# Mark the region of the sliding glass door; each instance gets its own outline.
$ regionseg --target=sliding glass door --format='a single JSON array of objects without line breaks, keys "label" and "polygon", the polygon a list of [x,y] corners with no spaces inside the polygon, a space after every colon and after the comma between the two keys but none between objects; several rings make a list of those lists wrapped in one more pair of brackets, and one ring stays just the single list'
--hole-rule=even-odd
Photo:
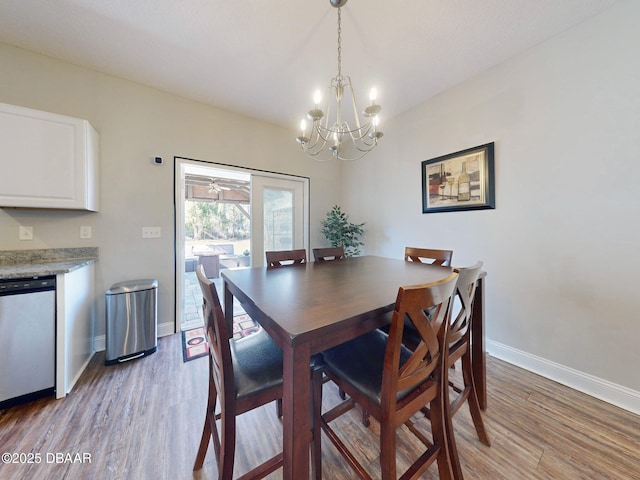
[{"label": "sliding glass door", "polygon": [[222,282],[220,274],[226,268],[264,267],[265,251],[304,248],[308,250],[309,178],[232,167],[209,162],[198,161],[175,157],[175,184],[176,284],[176,331],[193,328],[202,322],[201,311],[201,294],[195,278],[196,265],[203,264],[207,275],[216,282],[222,296]]}]

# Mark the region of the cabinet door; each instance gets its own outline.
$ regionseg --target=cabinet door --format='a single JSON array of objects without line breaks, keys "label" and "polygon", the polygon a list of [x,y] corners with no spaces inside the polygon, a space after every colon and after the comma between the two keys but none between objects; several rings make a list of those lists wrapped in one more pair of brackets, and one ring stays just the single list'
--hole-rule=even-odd
[{"label": "cabinet door", "polygon": [[0,206],[12,207],[97,210],[97,151],[98,143],[97,134],[88,121],[80,119],[0,103],[0,164],[3,172],[0,178]]}]

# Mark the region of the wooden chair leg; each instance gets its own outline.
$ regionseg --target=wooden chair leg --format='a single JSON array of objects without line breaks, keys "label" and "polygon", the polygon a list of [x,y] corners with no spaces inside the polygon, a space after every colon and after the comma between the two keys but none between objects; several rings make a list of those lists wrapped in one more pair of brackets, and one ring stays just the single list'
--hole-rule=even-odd
[{"label": "wooden chair leg", "polygon": [[233,474],[235,455],[236,429],[236,423],[235,412],[228,412],[222,416],[221,429],[222,432],[220,457],[218,463],[220,479],[229,479],[233,478]]},{"label": "wooden chair leg", "polygon": [[216,460],[219,461],[220,445],[216,425],[216,418],[215,413],[217,402],[217,393],[214,382],[210,381],[209,384],[207,406],[201,440],[193,470],[196,471],[202,468],[208,449],[210,439],[213,437]]},{"label": "wooden chair leg", "polygon": [[362,409],[362,416],[361,420],[363,425],[364,426],[368,428],[370,425],[370,414],[364,409]]},{"label": "wooden chair leg", "polygon": [[469,389],[467,401],[469,406],[470,412],[478,437],[483,444],[490,446],[490,441],[485,428],[478,399],[473,376],[473,372],[471,366],[471,362],[470,355],[465,355],[462,359],[463,365],[462,370],[465,387]]},{"label": "wooden chair leg", "polygon": [[380,458],[381,476],[382,480],[396,480],[396,450],[395,446],[396,440],[396,429],[388,422],[382,422],[380,426]]},{"label": "wooden chair leg", "polygon": [[210,419],[207,413],[204,424],[203,429],[200,445],[197,454],[193,469],[194,472],[201,469],[203,465],[206,455],[208,448],[209,442],[211,439],[211,428]]},{"label": "wooden chair leg", "polygon": [[463,480],[462,472],[457,453],[452,423],[448,408],[445,407],[445,402],[448,402],[448,395],[444,398],[437,398],[432,401],[430,405],[430,419],[434,443],[440,445],[440,452],[436,460],[440,479]]},{"label": "wooden chair leg", "polygon": [[443,387],[440,396],[435,398],[430,404],[429,410],[434,442],[442,446],[440,454],[437,461],[439,473],[441,479],[463,480],[463,474],[459,459],[455,438],[455,433],[453,427],[453,415],[450,401],[448,383],[448,373],[446,367],[442,369],[444,378],[442,383]]}]

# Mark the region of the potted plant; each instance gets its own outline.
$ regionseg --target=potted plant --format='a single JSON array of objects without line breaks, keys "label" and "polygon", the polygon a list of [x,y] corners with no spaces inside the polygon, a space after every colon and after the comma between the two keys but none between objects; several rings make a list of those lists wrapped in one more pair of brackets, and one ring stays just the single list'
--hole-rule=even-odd
[{"label": "potted plant", "polygon": [[249,266],[250,264],[250,251],[247,249],[245,249],[242,254],[242,255],[238,257],[238,266],[245,267]]},{"label": "potted plant", "polygon": [[330,243],[332,247],[337,247],[342,246],[345,251],[345,256],[349,257],[361,255],[360,247],[364,245],[360,239],[364,233],[363,227],[366,223],[356,224],[349,222],[348,217],[337,204],[327,214],[326,219],[321,221],[322,228],[321,232]]}]

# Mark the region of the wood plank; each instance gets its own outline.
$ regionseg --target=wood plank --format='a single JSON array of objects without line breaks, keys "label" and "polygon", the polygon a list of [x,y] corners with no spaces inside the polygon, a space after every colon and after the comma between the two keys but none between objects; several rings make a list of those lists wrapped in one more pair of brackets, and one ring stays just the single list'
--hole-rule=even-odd
[{"label": "wood plank", "polygon": [[[91,463],[71,464],[42,463],[27,465],[0,464],[0,479],[43,479],[83,480],[87,478],[132,479],[213,479],[218,477],[212,447],[201,472],[191,473],[199,442],[206,402],[207,360],[203,358],[186,363],[182,361],[180,334],[159,339],[158,351],[151,356],[113,367],[104,367],[104,352],[96,355],[72,392],[63,400],[45,399],[0,411],[0,452],[54,454],[91,453]],[[640,480],[640,417],[491,357],[487,357],[487,376],[488,409],[483,415],[493,446],[487,447],[478,442],[467,407],[463,407],[453,419],[465,480],[555,479]],[[271,404],[239,417],[235,478],[280,451],[282,439],[282,424],[275,414],[275,406]],[[373,418],[369,430],[362,425],[359,409],[355,409],[335,421],[343,437],[374,478],[379,478],[377,435],[380,427]],[[323,477],[334,480],[352,480],[353,473],[325,437],[323,443]],[[405,467],[422,445],[407,432],[401,430],[398,443],[398,463]],[[324,385],[324,410],[341,401],[334,384]],[[417,427],[429,434],[429,425],[426,419],[414,417]],[[437,469],[433,467],[424,475],[424,479],[437,479]],[[267,477],[273,480],[282,478],[281,470]],[[459,368],[451,374],[459,375]]]}]

